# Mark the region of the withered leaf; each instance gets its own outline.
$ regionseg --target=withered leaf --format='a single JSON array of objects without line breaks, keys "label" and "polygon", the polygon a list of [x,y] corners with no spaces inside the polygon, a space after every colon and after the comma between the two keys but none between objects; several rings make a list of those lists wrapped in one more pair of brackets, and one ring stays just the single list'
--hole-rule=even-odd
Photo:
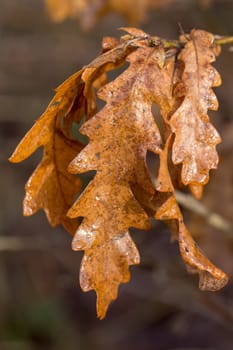
[{"label": "withered leaf", "polygon": [[[74,198],[81,188],[81,181],[76,177],[67,171],[68,164],[83,147],[79,142],[69,139],[62,131],[60,127],[63,118],[67,117],[77,97],[82,70],[72,76],[59,87],[56,89],[56,94],[43,115],[39,118],[20,143],[10,158],[10,162],[21,162],[32,154],[40,146],[44,146],[43,159],[28,181],[25,188],[26,193],[23,205],[23,211],[26,216],[31,215],[43,208],[51,225],[55,226],[62,223],[68,231],[74,233],[78,225],[78,220],[72,220],[66,216],[67,211],[73,203]],[[76,115],[73,119],[77,119],[77,108]]]},{"label": "withered leaf", "polygon": [[156,212],[155,218],[161,220],[175,220],[177,224],[176,223],[175,229],[173,233],[177,238],[182,258],[187,266],[188,271],[194,273],[199,273],[199,288],[202,290],[212,291],[216,291],[224,287],[228,281],[228,277],[223,271],[218,268],[207,259],[194,241],[184,223],[183,217],[175,199],[174,195],[166,195],[164,202]]},{"label": "withered leaf", "polygon": [[[79,199],[68,212],[69,217],[84,217],[83,221],[76,233],[73,242],[73,248],[77,250],[82,249],[86,250],[82,266],[80,278],[82,282],[85,273],[85,290],[95,289],[98,296],[98,316],[102,318],[110,301],[116,296],[119,283],[125,281],[125,275],[128,275],[128,263],[135,263],[135,258],[128,259],[129,252],[122,250],[123,242],[128,228],[132,226],[145,229],[149,227],[148,218],[133,196],[130,186],[136,182],[147,192],[153,195],[154,189],[150,180],[145,160],[148,149],[158,154],[161,150],[161,138],[151,111],[151,104],[159,99],[163,99],[157,86],[159,79],[163,78],[158,63],[158,49],[148,47],[139,49],[135,52],[130,54],[127,59],[130,63],[129,68],[112,82],[106,85],[98,92],[98,96],[106,102],[106,106],[81,128],[81,132],[89,137],[90,142],[68,167],[72,173],[80,173],[95,169],[98,173]],[[85,268],[90,251],[92,251],[92,260],[95,264],[95,274],[90,274],[90,268],[85,272]],[[124,267],[118,277],[103,270],[103,266],[111,271],[115,270],[118,265]],[[109,249],[108,255],[100,254],[107,241]],[[114,267],[108,265],[111,261]],[[110,260],[110,251],[112,255]]]},{"label": "withered leaf", "polygon": [[[172,154],[173,163],[177,164],[182,163],[182,171],[181,175],[182,181],[185,185],[205,185],[209,179],[209,170],[217,167],[218,161],[218,156],[215,147],[221,140],[219,134],[210,122],[207,114],[208,109],[215,110],[218,108],[218,103],[215,95],[212,90],[212,87],[220,85],[221,81],[220,76],[215,69],[211,66],[211,62],[215,61],[215,56],[213,46],[214,38],[212,34],[199,30],[192,30],[189,40],[179,55],[179,59],[183,62],[185,66],[182,78],[186,92],[182,104],[172,116],[170,120],[170,126],[175,135]],[[200,189],[196,196],[200,198]],[[194,187],[192,193],[196,194]]]}]

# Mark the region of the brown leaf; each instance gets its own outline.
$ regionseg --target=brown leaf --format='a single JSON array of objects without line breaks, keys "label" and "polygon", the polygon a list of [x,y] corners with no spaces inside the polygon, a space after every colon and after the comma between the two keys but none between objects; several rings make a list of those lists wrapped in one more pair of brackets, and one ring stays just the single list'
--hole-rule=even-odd
[{"label": "brown leaf", "polygon": [[[81,132],[89,137],[90,142],[68,167],[72,173],[79,173],[97,169],[97,175],[67,214],[71,217],[84,217],[83,221],[76,233],[73,242],[73,249],[78,250],[82,249],[86,250],[84,260],[86,266],[87,257],[92,251],[92,256],[96,264],[94,268],[96,273],[90,273],[91,267],[86,272],[83,266],[81,270],[81,278],[85,272],[85,279],[89,281],[87,289],[95,288],[98,296],[98,305],[103,305],[98,310],[98,316],[102,318],[106,311],[107,305],[116,295],[111,293],[113,283],[115,292],[119,283],[125,281],[124,275],[128,275],[128,264],[138,262],[139,258],[127,260],[129,252],[122,250],[121,245],[117,245],[118,255],[114,242],[121,237],[124,241],[129,226],[145,229],[150,227],[148,217],[135,199],[131,189],[131,184],[138,183],[148,194],[153,195],[154,189],[150,180],[145,161],[146,153],[148,149],[156,153],[160,153],[161,138],[153,117],[151,110],[152,103],[162,99],[159,81],[164,79],[158,64],[158,49],[148,47],[139,49],[128,56],[130,67],[112,82],[106,85],[98,92],[98,96],[106,102],[106,106],[81,128]],[[104,270],[114,271],[119,264],[123,269],[118,277]],[[108,248],[113,244],[107,255],[98,253],[107,243]],[[122,256],[124,256],[124,264],[122,265]],[[134,246],[131,241],[130,246]]]},{"label": "brown leaf", "polygon": [[[20,162],[30,156],[40,146],[44,146],[43,159],[28,181],[25,188],[26,192],[23,207],[24,215],[29,216],[43,208],[51,225],[55,226],[62,223],[68,231],[73,232],[77,229],[78,224],[78,220],[72,220],[65,215],[73,202],[74,198],[81,188],[81,183],[79,179],[68,172],[67,167],[70,162],[83,147],[81,144],[68,138],[62,132],[60,126],[62,119],[68,117],[73,105],[75,104],[82,71],[80,71],[72,76],[56,89],[56,94],[44,114],[38,120],[20,143],[10,158],[10,162]],[[77,121],[77,115],[81,118],[77,108],[76,115],[69,118]]]},{"label": "brown leaf", "polygon": [[184,223],[182,214],[180,210],[174,195],[170,193],[156,193],[153,199],[148,198],[144,191],[138,186],[134,186],[134,194],[148,215],[153,216],[158,220],[163,220],[168,226],[172,234],[172,238],[178,241],[180,252],[189,273],[199,273],[199,287],[201,290],[212,291],[216,291],[224,287],[228,281],[228,277],[222,270],[218,268],[209,260],[208,260],[194,241]]},{"label": "brown leaf", "polygon": [[[221,81],[220,76],[210,63],[214,61],[215,57],[212,46],[214,38],[212,34],[199,30],[193,30],[190,35],[190,39],[179,55],[179,59],[184,62],[185,67],[182,79],[185,87],[186,93],[182,104],[172,116],[170,120],[171,129],[175,133],[175,137],[172,154],[173,163],[177,164],[182,163],[182,182],[186,185],[190,184],[195,185],[203,185],[207,183],[209,179],[209,170],[217,167],[218,161],[218,156],[215,147],[221,140],[219,134],[210,122],[207,113],[208,109],[217,110],[218,104],[216,97],[211,88],[220,85]],[[197,196],[200,196],[200,192]]]},{"label": "brown leaf", "polygon": [[159,220],[174,220],[178,223],[175,227],[175,232],[172,233],[177,237],[182,258],[187,266],[189,272],[195,273],[199,273],[199,287],[201,290],[216,291],[222,288],[226,285],[228,281],[228,277],[223,271],[218,268],[207,259],[194,241],[186,227],[183,221],[183,218],[179,208],[173,195],[166,195],[164,202],[157,211],[154,217]]}]

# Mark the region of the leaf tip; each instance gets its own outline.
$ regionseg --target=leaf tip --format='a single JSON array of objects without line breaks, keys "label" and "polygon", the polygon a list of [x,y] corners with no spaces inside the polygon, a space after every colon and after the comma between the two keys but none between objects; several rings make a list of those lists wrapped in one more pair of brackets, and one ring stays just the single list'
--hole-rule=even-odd
[{"label": "leaf tip", "polygon": [[9,162],[14,163],[21,162],[19,161],[21,160],[17,159],[17,155],[15,151],[14,151],[8,159]]},{"label": "leaf tip", "polygon": [[224,287],[225,287],[229,280],[229,278],[226,274],[222,272],[221,276],[218,278],[217,278],[213,276],[207,271],[203,271],[200,273],[199,284],[199,289],[203,291],[218,291]]},{"label": "leaf tip", "polygon": [[109,306],[111,302],[112,301],[116,299],[117,295],[113,298],[110,299],[105,293],[105,295],[98,291],[98,293],[96,290],[97,296],[96,307],[97,315],[98,319],[103,320],[106,316]]}]

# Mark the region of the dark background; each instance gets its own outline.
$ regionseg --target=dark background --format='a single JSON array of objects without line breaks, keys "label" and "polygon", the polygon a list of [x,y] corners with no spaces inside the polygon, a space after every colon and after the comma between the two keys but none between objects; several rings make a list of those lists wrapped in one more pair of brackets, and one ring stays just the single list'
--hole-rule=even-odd
[{"label": "dark background", "polygon": [[[163,224],[155,224],[152,232],[133,231],[132,235],[139,248],[142,260],[141,265],[132,267],[131,283],[120,286],[119,297],[111,306],[105,320],[100,321],[95,318],[95,292],[83,293],[79,287],[78,274],[82,253],[71,251],[71,237],[61,228],[51,229],[42,211],[27,219],[22,216],[22,201],[24,194],[24,184],[41,157],[41,150],[21,164],[10,164],[7,160],[19,141],[46,107],[53,94],[53,89],[69,76],[91,60],[100,52],[101,40],[104,35],[120,36],[116,28],[128,25],[124,18],[115,13],[105,16],[87,31],[83,30],[77,20],[67,20],[60,24],[52,23],[46,14],[42,0],[0,0],[0,157],[1,161],[0,172],[0,231],[0,350],[64,350],[82,349],[105,350],[142,350],[203,350],[233,350],[233,286],[231,281],[223,291],[216,293],[199,292],[197,277],[188,275],[180,258],[177,243],[171,244],[169,232]],[[233,137],[233,68],[233,53],[225,46],[216,66],[223,78],[223,85],[216,90],[220,105],[220,112],[211,113],[213,123],[219,128],[224,143],[218,147],[220,154],[220,170],[212,172],[212,179],[207,188],[202,202],[211,210],[232,221],[233,205],[233,159],[232,155]],[[204,2],[176,0],[170,7],[149,11],[146,21],[138,26],[152,34],[169,38],[176,38],[179,32],[178,21],[186,32],[193,28],[201,28],[220,35],[233,35],[233,0],[210,1],[207,7],[203,6]],[[192,212],[184,209],[187,224],[200,245],[210,258],[232,277],[233,271],[233,232],[227,234],[208,225],[205,220]]]}]

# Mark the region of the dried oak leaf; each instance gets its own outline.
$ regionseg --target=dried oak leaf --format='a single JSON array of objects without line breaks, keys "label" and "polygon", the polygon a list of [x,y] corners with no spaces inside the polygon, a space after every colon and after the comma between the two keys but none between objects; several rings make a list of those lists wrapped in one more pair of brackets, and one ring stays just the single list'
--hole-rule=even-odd
[{"label": "dried oak leaf", "polygon": [[191,236],[191,235],[184,223],[182,214],[177,203],[174,193],[156,192],[153,199],[149,198],[145,191],[144,192],[140,186],[136,185],[133,188],[134,195],[144,209],[150,217],[154,217],[155,219],[164,221],[168,226],[172,234],[172,239],[178,241],[181,257],[186,265],[188,273],[195,273],[199,274],[199,289],[207,291],[217,291],[224,287],[228,281],[228,276],[220,269],[213,264],[203,253]]},{"label": "dried oak leaf", "polygon": [[221,79],[217,71],[211,66],[211,62],[215,61],[214,47],[213,46],[214,36],[207,32],[200,30],[191,30],[190,39],[181,52],[179,58],[184,64],[184,71],[182,77],[182,81],[185,87],[185,95],[182,103],[175,113],[171,116],[170,123],[171,129],[175,134],[175,138],[172,153],[172,159],[175,164],[182,163],[182,171],[181,175],[182,181],[185,185],[190,185],[193,194],[200,198],[201,194],[201,187],[207,183],[209,179],[209,170],[217,167],[218,161],[218,156],[216,150],[216,145],[221,142],[219,134],[210,122],[207,114],[208,109],[217,110],[218,106],[217,99],[211,88],[220,85]]},{"label": "dried oak leaf", "polygon": [[[216,291],[222,288],[226,285],[228,281],[228,277],[222,270],[218,268],[206,258],[191,236],[183,221],[183,217],[175,198],[173,194],[163,194],[163,201],[160,206],[156,211],[155,218],[159,220],[165,220],[168,224],[174,236],[178,241],[181,255],[187,267],[187,270],[192,273],[199,273],[199,287],[201,290],[212,291]],[[171,226],[172,223],[168,221],[175,221],[176,224]]]},{"label": "dried oak leaf", "polygon": [[[84,110],[82,105],[75,109],[75,114],[70,116],[71,109],[76,102],[77,96],[80,101],[78,90],[80,83],[82,91],[81,76],[82,70],[72,76],[56,89],[56,94],[47,109],[28,132],[16,149],[10,158],[10,162],[20,162],[28,157],[40,147],[44,146],[43,159],[29,179],[25,187],[26,193],[23,205],[23,211],[25,216],[30,216],[43,207],[49,222],[53,227],[61,223],[70,232],[74,233],[78,226],[78,221],[69,218],[65,215],[73,202],[75,197],[81,188],[81,180],[68,172],[67,169],[69,163],[83,147],[79,142],[68,138],[60,126],[66,123],[66,118],[77,122],[81,115],[80,111]],[[69,120],[68,125],[72,124]]]},{"label": "dried oak leaf", "polygon": [[129,278],[128,265],[139,263],[139,254],[127,231],[130,226],[142,229],[148,229],[150,225],[148,217],[133,195],[130,184],[137,183],[152,197],[154,192],[146,165],[146,153],[148,149],[159,155],[161,148],[161,139],[160,134],[151,111],[152,103],[163,98],[161,92],[163,88],[158,63],[160,61],[159,52],[163,55],[162,50],[148,47],[138,49],[127,57],[130,65],[119,77],[99,90],[98,97],[107,102],[103,109],[83,125],[80,131],[89,137],[90,142],[70,164],[69,169],[72,173],[80,173],[96,169],[97,174],[68,213],[69,217],[83,217],[82,223],[79,227],[73,239],[73,250],[85,250],[85,254],[82,262],[80,276],[81,287],[85,291],[93,289],[97,292],[97,312],[99,318],[103,318],[110,302],[116,298],[119,284],[127,282]]}]

